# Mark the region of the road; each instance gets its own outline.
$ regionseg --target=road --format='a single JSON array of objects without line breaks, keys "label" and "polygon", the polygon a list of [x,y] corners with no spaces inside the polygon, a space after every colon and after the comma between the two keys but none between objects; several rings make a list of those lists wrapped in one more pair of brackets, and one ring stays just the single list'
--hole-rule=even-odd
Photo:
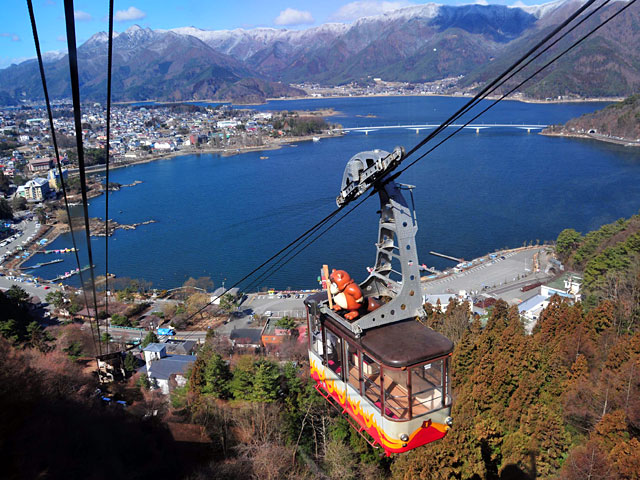
[{"label": "road", "polygon": [[[109,333],[114,340],[123,340],[127,341],[142,340],[148,332],[136,329],[129,329],[121,327],[109,327]],[[199,343],[203,343],[207,333],[206,331],[178,331],[173,338],[198,341]],[[101,326],[101,333],[106,331],[104,326]]]},{"label": "road", "polygon": [[[41,226],[35,218],[30,219],[24,219],[13,227],[20,232],[19,237],[0,249],[0,258],[10,251],[15,254],[15,249],[19,246],[24,246],[23,242],[31,236],[35,236]],[[49,285],[49,288],[45,288],[46,285],[40,285],[38,288],[34,282],[21,281],[14,279],[10,279],[6,276],[0,276],[0,290],[6,290],[15,285],[19,286],[32,296],[38,296],[43,302],[48,292],[61,289],[58,285],[54,284]],[[0,273],[9,274],[5,272],[2,265],[0,265]],[[23,216],[29,212],[23,212]],[[22,279],[30,277],[26,276]]]},{"label": "road", "polygon": [[35,236],[35,233],[38,231],[39,227],[38,221],[36,219],[28,220],[23,219],[19,224],[14,225],[14,229],[18,230],[20,234],[18,238],[12,241],[7,245],[3,247],[0,247],[0,256],[4,255],[9,251],[15,252],[15,249],[19,246],[23,246],[23,242],[30,236]]},{"label": "road", "polygon": [[40,298],[44,303],[46,294],[52,291],[60,290],[60,288],[57,284],[48,286],[51,288],[44,288],[47,286],[41,284],[38,288],[35,283],[29,282],[22,282],[15,280],[10,280],[5,275],[0,278],[0,290],[6,290],[15,285],[19,286],[32,296],[36,296]]},{"label": "road", "polygon": [[[268,316],[278,318],[284,316],[292,316],[303,317],[307,314],[303,302],[307,294],[303,293],[288,293],[289,297],[283,297],[284,294],[269,295],[264,293],[253,293],[247,295],[246,299],[241,303],[236,314],[231,315],[228,322],[216,328],[216,332],[222,335],[229,335],[234,329],[255,328],[261,328],[256,319],[261,316]],[[110,327],[109,332],[115,339],[124,340],[136,340],[147,335],[137,330],[114,327]],[[207,331],[177,331],[174,338],[178,338],[203,342],[206,336]],[[156,300],[150,311],[162,311],[162,304],[174,301]]]}]

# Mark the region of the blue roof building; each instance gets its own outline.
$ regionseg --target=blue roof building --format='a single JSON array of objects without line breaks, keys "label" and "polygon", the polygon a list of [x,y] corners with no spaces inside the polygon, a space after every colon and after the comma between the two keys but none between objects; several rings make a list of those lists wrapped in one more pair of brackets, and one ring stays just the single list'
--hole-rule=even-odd
[{"label": "blue roof building", "polygon": [[193,363],[196,359],[196,355],[166,355],[166,345],[161,343],[151,343],[143,349],[146,365],[138,371],[145,372],[153,386],[161,389],[164,394],[170,394],[169,381],[173,375],[178,386],[185,386],[187,379],[187,373]]}]

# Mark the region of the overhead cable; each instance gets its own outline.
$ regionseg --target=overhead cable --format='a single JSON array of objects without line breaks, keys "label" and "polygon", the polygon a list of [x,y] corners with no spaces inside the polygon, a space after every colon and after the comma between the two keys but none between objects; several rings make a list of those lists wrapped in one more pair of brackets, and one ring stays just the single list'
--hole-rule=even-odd
[{"label": "overhead cable", "polygon": [[[114,0],[109,0],[109,31],[108,38],[107,81],[106,121],[106,161],[105,184],[105,286],[105,315],[107,316],[106,327],[107,336],[108,338],[109,320],[108,302],[109,290],[109,196],[110,192],[109,188],[110,180],[110,141],[111,107],[112,69],[113,35],[113,20]],[[107,340],[107,353],[109,350],[109,343]]]},{"label": "overhead cable", "polygon": [[[65,208],[69,225],[73,248],[81,284],[84,285],[81,264],[79,258],[78,250],[74,232],[72,217],[70,211],[65,182],[60,157],[53,117],[41,52],[37,27],[33,9],[32,0],[27,0],[27,4],[29,12],[32,29],[39,67],[44,94],[52,140],[61,187],[63,193]],[[96,352],[99,351],[94,330],[93,323],[89,322],[91,330],[92,338]],[[88,303],[85,289],[83,288],[84,299],[88,310]],[[96,317],[96,324],[98,320]]]},{"label": "overhead cable", "polygon": [[390,178],[394,179],[423,158],[441,145],[487,111],[492,108],[498,103],[555,62],[560,58],[577,46],[628,8],[634,4],[637,0],[630,0],[629,2],[610,17],[602,22],[564,50],[523,80],[516,85],[464,124],[459,127],[453,132],[406,166],[393,174]]},{"label": "overhead cable", "polygon": [[406,153],[405,158],[409,157],[428,142],[450,124],[452,123],[467,111],[492,88],[512,71],[514,70],[531,55],[554,36],[563,29],[589,7],[598,0],[589,0],[565,20],[561,23],[517,60],[501,74],[488,84],[481,90],[470,100],[415,146]]},{"label": "overhead cable", "polygon": [[[83,143],[83,136],[79,84],[76,41],[74,9],[73,0],[64,0],[64,5],[66,26],[68,53],[74,117],[79,173],[81,188],[82,203],[84,218],[86,240],[92,291],[96,322],[99,339],[99,349],[102,355],[101,341],[99,327],[99,320],[95,279],[89,221],[86,176]],[[89,309],[89,305],[87,305],[87,312]]]}]

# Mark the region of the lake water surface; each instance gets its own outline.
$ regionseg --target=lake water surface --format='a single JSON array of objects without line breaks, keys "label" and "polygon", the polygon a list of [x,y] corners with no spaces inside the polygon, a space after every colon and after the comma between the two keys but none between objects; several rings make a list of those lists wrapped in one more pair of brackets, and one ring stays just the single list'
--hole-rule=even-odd
[{"label": "lake water surface", "polygon": [[[139,179],[144,183],[110,194],[110,217],[123,224],[155,219],[157,223],[143,226],[134,231],[118,231],[109,241],[109,271],[120,277],[144,278],[160,289],[179,286],[189,277],[210,276],[218,287],[226,279],[227,287],[334,209],[345,164],[357,152],[379,148],[391,151],[397,144],[411,149],[427,132],[394,129],[301,143],[276,150],[225,157],[212,154],[188,155],[111,171],[111,180],[125,185]],[[416,186],[414,193],[419,229],[417,239],[420,262],[443,269],[452,263],[427,254],[431,250],[469,259],[503,247],[515,247],[529,241],[553,240],[562,229],[571,227],[584,232],[611,221],[637,213],[640,206],[640,150],[592,141],[547,137],[512,128],[493,128],[480,131],[464,130],[408,170],[397,181]],[[366,267],[374,263],[378,201],[372,198],[273,276],[244,287],[313,288],[322,263],[347,270],[360,281],[366,276]],[[460,98],[426,97],[369,97],[270,102],[253,108],[264,110],[333,108],[340,113],[327,119],[331,122],[352,126],[440,123],[467,101]],[[474,123],[559,123],[604,106],[596,103],[538,104],[503,102]],[[33,271],[46,279],[75,267],[73,255],[64,255],[64,262]],[[91,240],[98,274],[104,274],[104,237]],[[104,216],[105,196],[90,200],[90,216]],[[49,249],[71,246],[69,234],[58,238]],[[80,234],[77,238],[86,264],[86,248]],[[39,254],[32,263],[44,260]]]}]

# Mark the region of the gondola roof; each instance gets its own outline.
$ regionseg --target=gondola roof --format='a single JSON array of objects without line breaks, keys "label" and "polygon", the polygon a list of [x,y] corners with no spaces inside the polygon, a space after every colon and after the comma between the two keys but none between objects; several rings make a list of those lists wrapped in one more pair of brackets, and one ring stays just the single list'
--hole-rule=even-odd
[{"label": "gondola roof", "polygon": [[[360,345],[367,354],[384,365],[396,368],[400,368],[425,362],[450,354],[453,349],[453,343],[445,336],[425,326],[414,319],[405,320],[364,331],[359,339],[344,327],[335,321],[330,321],[334,330],[339,331],[340,335]],[[310,306],[316,303],[320,303],[327,299],[325,293],[310,295],[304,302]],[[332,318],[327,315],[322,315],[326,320]]]}]

